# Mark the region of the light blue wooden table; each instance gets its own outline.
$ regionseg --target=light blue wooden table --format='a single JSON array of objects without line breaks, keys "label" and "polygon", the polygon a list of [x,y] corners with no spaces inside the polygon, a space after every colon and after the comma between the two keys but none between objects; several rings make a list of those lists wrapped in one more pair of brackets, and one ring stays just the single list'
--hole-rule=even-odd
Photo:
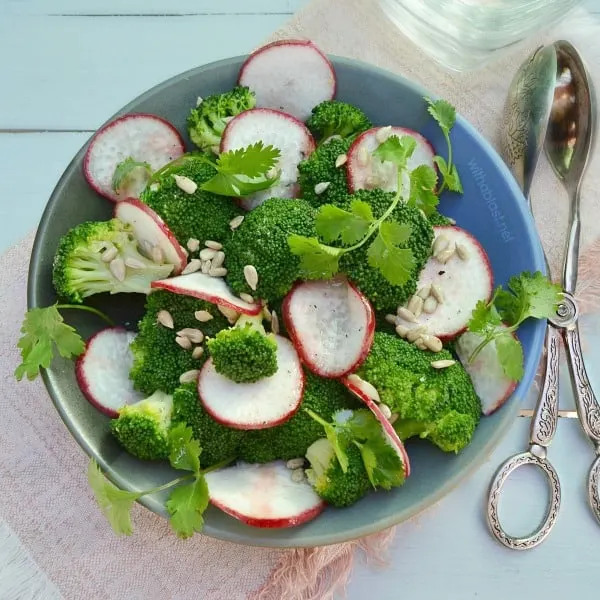
[{"label": "light blue wooden table", "polygon": [[[108,116],[145,89],[179,72],[210,61],[249,51],[289,18],[307,0],[54,0],[0,0],[0,250],[6,249],[34,228],[55,182],[77,149]],[[522,598],[551,600],[571,597],[584,600],[600,598],[600,528],[592,518],[585,501],[584,483],[592,453],[575,420],[562,418],[550,454],[563,482],[563,509],[552,536],[540,548],[524,554],[503,549],[488,534],[484,520],[484,500],[490,478],[501,460],[527,446],[529,419],[519,418],[504,442],[476,474],[435,507],[411,523],[399,526],[387,568],[357,565],[349,589],[349,600],[396,600],[401,598],[457,600]],[[513,532],[525,533],[545,507],[546,492],[535,472],[519,474],[511,480],[500,512]],[[572,407],[570,391],[563,392],[562,408]],[[600,389],[600,373],[592,381]]]}]

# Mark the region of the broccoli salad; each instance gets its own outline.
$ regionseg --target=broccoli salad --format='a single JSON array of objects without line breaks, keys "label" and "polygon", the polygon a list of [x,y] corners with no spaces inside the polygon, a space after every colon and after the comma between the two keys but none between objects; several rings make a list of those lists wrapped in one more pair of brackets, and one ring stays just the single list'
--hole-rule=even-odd
[{"label": "broccoli salad", "polygon": [[[64,232],[55,252],[52,274],[57,303],[26,312],[19,344],[22,360],[14,376],[32,380],[51,365],[55,354],[72,359],[82,395],[98,410],[98,427],[106,427],[124,452],[142,461],[166,461],[179,473],[157,488],[135,492],[116,488],[91,458],[87,477],[100,507],[117,534],[132,533],[131,505],[144,495],[169,490],[166,508],[174,532],[184,539],[201,530],[209,503],[251,527],[294,527],[319,517],[327,506],[333,510],[354,505],[367,495],[402,487],[411,475],[411,446],[417,441],[434,445],[439,453],[460,453],[471,443],[481,419],[504,404],[523,375],[524,353],[515,332],[526,319],[550,317],[560,300],[560,289],[539,273],[515,273],[506,287],[496,286],[485,249],[473,235],[438,210],[441,194],[453,192],[452,202],[467,202],[452,155],[451,132],[457,115],[448,101],[423,98],[424,107],[443,132],[445,148],[436,148],[418,132],[393,124],[375,125],[364,111],[336,97],[336,72],[328,58],[311,42],[287,40],[260,48],[243,63],[236,87],[200,99],[187,115],[188,148],[174,125],[156,115],[128,113],[96,132],[85,154],[84,176],[91,187],[115,207],[108,221],[88,221]],[[115,294],[136,294],[145,297],[144,316],[128,330],[85,302],[93,295],[113,303]],[[109,324],[86,341],[62,317],[75,309]]]}]

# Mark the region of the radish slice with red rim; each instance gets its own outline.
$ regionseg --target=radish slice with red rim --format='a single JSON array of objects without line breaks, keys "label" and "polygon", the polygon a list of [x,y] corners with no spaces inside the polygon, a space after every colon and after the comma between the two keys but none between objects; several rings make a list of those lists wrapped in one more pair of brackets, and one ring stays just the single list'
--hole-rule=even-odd
[{"label": "radish slice with red rim", "polygon": [[269,198],[273,197],[282,198],[292,198],[297,196],[299,192],[297,165],[315,150],[314,138],[306,126],[291,115],[279,111],[268,109],[253,109],[241,113],[230,121],[224,130],[221,142],[221,151],[225,152],[246,147],[260,141],[266,146],[272,145],[281,152],[277,167],[280,171],[280,178],[278,182],[268,189],[249,195],[239,200],[240,205],[247,210],[251,210]]},{"label": "radish slice with red rim", "polygon": [[155,289],[164,289],[173,293],[195,297],[225,308],[233,310],[238,313],[253,316],[258,315],[262,309],[261,304],[247,302],[235,296],[224,280],[219,277],[214,277],[197,271],[193,273],[151,282],[151,287]]},{"label": "radish slice with red rim", "polygon": [[89,184],[96,192],[114,202],[122,200],[130,194],[120,195],[112,189],[112,179],[117,165],[129,158],[141,163],[147,163],[153,172],[170,162],[184,153],[184,143],[176,128],[166,120],[154,115],[142,113],[125,115],[107,124],[95,134],[85,154],[83,165],[84,174]]},{"label": "radish slice with red rim", "polygon": [[284,300],[282,311],[287,331],[292,339],[305,365],[316,374],[328,378],[337,378],[353,371],[364,361],[373,343],[375,324],[374,312],[368,300],[351,284],[344,277],[323,281],[310,281],[297,284]]},{"label": "radish slice with red rim", "polygon": [[379,405],[379,395],[372,385],[357,375],[352,374],[345,377],[341,380],[346,387],[350,391],[368,407],[382,426],[383,432],[388,442],[397,452],[404,466],[406,478],[410,475],[411,470],[409,457],[403,444],[390,422],[383,413]]},{"label": "radish slice with red rim", "polygon": [[474,388],[482,404],[482,414],[490,415],[501,407],[510,397],[516,388],[517,382],[510,379],[506,376],[499,359],[495,343],[488,343],[471,363],[468,358],[484,339],[480,335],[470,332],[466,332],[459,337],[456,343],[456,354],[470,377]]},{"label": "radish slice with red rim", "polygon": [[304,385],[304,376],[298,354],[290,341],[277,335],[277,373],[253,383],[237,383],[216,372],[212,359],[208,359],[202,368],[198,381],[198,393],[206,410],[214,420],[231,428],[246,430],[266,429],[283,423],[290,419],[299,409],[302,400]]},{"label": "radish slice with red rim", "polygon": [[119,327],[104,329],[94,335],[88,340],[84,353],[77,359],[75,372],[78,384],[85,397],[94,407],[109,417],[118,418],[118,409],[125,405],[132,404],[144,399],[143,395],[135,390],[129,376],[130,371],[133,365],[133,356],[130,349],[130,345],[136,334]]},{"label": "radish slice with red rim", "polygon": [[299,482],[294,481],[292,477],[293,471],[287,468],[283,460],[262,464],[241,463],[230,467],[209,472],[205,475],[211,503],[226,513],[250,526],[262,528],[284,528],[297,526],[312,520],[324,510],[325,504],[314,491],[305,478]]},{"label": "radish slice with red rim", "polygon": [[[152,260],[162,258],[161,262],[174,265],[173,274],[177,275],[182,271],[187,263],[187,256],[175,237],[161,217],[145,204],[134,198],[127,198],[116,205],[114,213],[116,218],[123,222],[132,226],[136,238],[142,251]],[[159,248],[158,257],[153,256],[153,248]]]},{"label": "radish slice with red rim", "polygon": [[239,77],[239,84],[250,88],[256,95],[258,107],[271,108],[284,111],[303,121],[307,120],[313,108],[320,103],[334,98],[336,91],[336,77],[334,67],[327,57],[309,40],[280,40],[259,48],[242,65]]}]

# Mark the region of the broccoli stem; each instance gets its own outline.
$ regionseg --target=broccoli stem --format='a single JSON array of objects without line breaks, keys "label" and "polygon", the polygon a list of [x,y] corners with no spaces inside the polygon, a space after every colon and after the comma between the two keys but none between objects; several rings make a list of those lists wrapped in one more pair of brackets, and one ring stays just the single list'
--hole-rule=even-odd
[{"label": "broccoli stem", "polygon": [[74,309],[86,311],[96,315],[102,319],[112,327],[115,327],[115,322],[103,312],[95,308],[88,306],[84,305],[64,304],[57,304],[56,307],[58,309]]}]

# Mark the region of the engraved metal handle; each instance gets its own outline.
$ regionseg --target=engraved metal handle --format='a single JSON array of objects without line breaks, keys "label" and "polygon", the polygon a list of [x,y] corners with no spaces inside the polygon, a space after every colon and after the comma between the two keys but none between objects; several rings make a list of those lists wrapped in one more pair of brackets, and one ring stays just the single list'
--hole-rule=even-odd
[{"label": "engraved metal handle", "polygon": [[[500,467],[490,485],[487,518],[489,528],[496,539],[505,546],[514,550],[527,550],[533,548],[546,539],[555,523],[559,512],[561,501],[561,490],[557,472],[546,458],[535,456],[530,450],[511,458]],[[526,465],[532,465],[538,467],[546,476],[551,493],[550,498],[543,521],[537,529],[529,535],[524,537],[511,536],[505,532],[499,520],[498,507],[500,497],[503,486],[511,474],[517,469]]]},{"label": "engraved metal handle", "polygon": [[600,447],[596,450],[599,455],[591,467],[588,478],[588,494],[590,507],[596,519],[600,522]]}]

